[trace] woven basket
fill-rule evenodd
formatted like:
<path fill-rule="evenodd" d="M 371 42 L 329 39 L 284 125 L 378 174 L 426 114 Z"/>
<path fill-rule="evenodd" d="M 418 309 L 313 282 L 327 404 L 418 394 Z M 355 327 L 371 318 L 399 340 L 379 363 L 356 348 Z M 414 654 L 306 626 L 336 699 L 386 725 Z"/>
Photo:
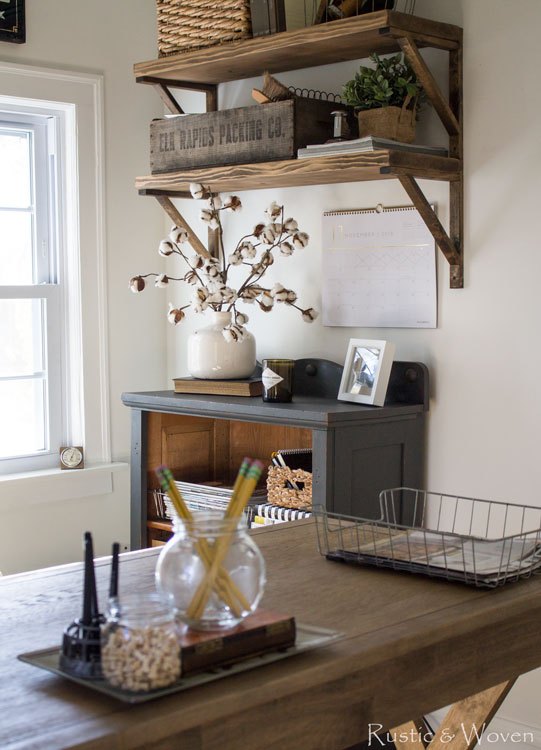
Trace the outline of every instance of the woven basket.
<path fill-rule="evenodd" d="M 384 107 L 367 110 L 358 111 L 359 133 L 359 137 L 372 136 L 386 138 L 406 143 L 412 143 L 415 137 L 415 127 L 416 123 L 414 110 L 392 106 Z"/>
<path fill-rule="evenodd" d="M 268 471 L 267 484 L 268 497 L 267 500 L 271 504 L 291 509 L 304 510 L 310 510 L 312 507 L 312 474 L 302 469 L 292 469 L 288 467 L 279 467 L 271 466 Z M 286 486 L 288 481 L 299 483 L 303 483 L 303 487 L 299 490 L 292 489 Z"/>
<path fill-rule="evenodd" d="M 211 46 L 230 41 L 251 37 L 251 20 L 249 0 L 161 0 L 157 0 L 158 48 L 160 57 L 191 49 Z"/>

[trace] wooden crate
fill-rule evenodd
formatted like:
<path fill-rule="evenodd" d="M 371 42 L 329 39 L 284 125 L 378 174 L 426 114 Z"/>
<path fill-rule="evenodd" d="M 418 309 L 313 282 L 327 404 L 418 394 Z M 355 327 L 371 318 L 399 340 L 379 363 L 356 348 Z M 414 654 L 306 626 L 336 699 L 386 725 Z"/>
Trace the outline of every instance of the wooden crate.
<path fill-rule="evenodd" d="M 294 99 L 253 106 L 193 115 L 183 115 L 151 121 L 150 130 L 150 157 L 152 174 L 156 174 L 197 167 L 291 159 L 296 158 L 298 149 L 311 144 L 322 143 L 332 137 L 333 123 L 331 112 L 337 109 L 348 109 L 343 105 L 332 102 L 300 97 Z"/>

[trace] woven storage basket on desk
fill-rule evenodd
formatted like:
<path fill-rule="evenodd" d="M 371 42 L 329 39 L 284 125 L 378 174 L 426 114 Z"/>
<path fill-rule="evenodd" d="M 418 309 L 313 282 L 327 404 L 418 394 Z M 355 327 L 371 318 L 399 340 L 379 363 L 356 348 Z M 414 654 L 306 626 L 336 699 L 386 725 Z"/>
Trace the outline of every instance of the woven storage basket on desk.
<path fill-rule="evenodd" d="M 160 57 L 188 50 L 215 45 L 225 42 L 251 37 L 251 21 L 249 0 L 160 0 L 156 0 L 157 6 L 158 34 L 158 49 Z"/>
<path fill-rule="evenodd" d="M 312 509 L 312 473 L 301 469 L 292 469 L 288 467 L 278 467 L 272 466 L 268 468 L 267 489 L 268 493 L 267 502 L 279 506 L 292 509 L 307 510 Z M 303 483 L 302 489 L 296 490 L 286 486 L 288 481 L 298 483 Z"/>

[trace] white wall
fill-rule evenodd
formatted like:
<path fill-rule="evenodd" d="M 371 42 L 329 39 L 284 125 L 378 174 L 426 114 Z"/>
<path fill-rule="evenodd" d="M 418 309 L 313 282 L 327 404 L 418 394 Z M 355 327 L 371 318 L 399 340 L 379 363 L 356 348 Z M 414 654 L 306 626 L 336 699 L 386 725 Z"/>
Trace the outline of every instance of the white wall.
<path fill-rule="evenodd" d="M 319 320 L 311 326 L 302 323 L 291 310 L 278 310 L 269 315 L 254 312 L 250 326 L 258 341 L 258 356 L 320 356 L 343 362 L 349 337 L 391 338 L 397 345 L 397 358 L 426 362 L 432 379 L 426 479 L 427 489 L 540 505 L 541 463 L 538 458 L 541 411 L 538 383 L 541 361 L 539 341 L 541 257 L 537 221 L 541 198 L 539 128 L 541 105 L 539 94 L 541 3 L 537 0 L 418 0 L 416 14 L 464 26 L 465 126 L 465 289 L 449 290 L 447 263 L 439 256 L 439 328 L 435 330 L 324 328 Z M 291 284 L 305 303 L 320 306 L 321 213 L 325 210 L 408 203 L 407 197 L 397 183 L 371 183 L 261 191 L 242 194 L 244 209 L 226 235 L 234 239 L 245 225 L 250 227 L 273 197 L 284 204 L 313 238 L 308 249 L 273 265 L 273 278 Z M 538 699 L 541 675 L 537 672 L 521 679 L 499 715 L 540 728 Z M 337 91 L 357 66 L 346 63 L 279 76 L 287 83 Z M 185 372 L 185 339 L 188 332 L 202 323 L 192 316 L 188 323 L 171 332 L 169 375 Z M 222 107 L 248 104 L 252 80 L 223 86 Z M 423 182 L 428 199 L 436 202 L 444 224 L 448 223 L 448 187 L 443 183 Z M 433 143 L 441 142 L 442 130 L 432 122 L 428 126 Z M 427 55 L 442 72 L 443 52 Z"/>
<path fill-rule="evenodd" d="M 165 387 L 165 328 L 159 299 L 149 297 L 145 304 L 128 290 L 128 279 L 156 258 L 155 247 L 163 225 L 162 212 L 152 199 L 139 197 L 133 186 L 135 175 L 148 172 L 148 123 L 162 112 L 161 102 L 150 87 L 135 84 L 132 69 L 133 62 L 156 57 L 156 24 L 154 3 L 147 0 L 47 0 L 26 0 L 27 44 L 21 45 L 0 42 L 0 60 L 98 74 L 104 76 L 107 288 L 109 321 L 108 329 L 112 454 L 115 461 L 128 461 L 130 448 L 129 411 L 120 402 L 120 392 Z M 99 482 L 88 497 L 65 497 L 51 490 L 45 503 L 40 492 L 29 488 L 27 502 L 0 502 L 0 568 L 3 574 L 81 559 L 83 530 L 93 530 L 97 552 L 106 555 L 113 540 L 129 541 L 129 474 L 126 466 L 112 473 L 112 491 L 101 491 Z M 96 484 L 89 478 L 88 487 Z"/>

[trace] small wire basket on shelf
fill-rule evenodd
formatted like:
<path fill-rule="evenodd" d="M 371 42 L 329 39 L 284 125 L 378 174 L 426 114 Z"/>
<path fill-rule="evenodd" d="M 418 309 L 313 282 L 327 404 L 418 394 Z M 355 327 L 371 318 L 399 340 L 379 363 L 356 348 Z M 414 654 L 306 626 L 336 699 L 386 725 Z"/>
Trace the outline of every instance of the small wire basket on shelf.
<path fill-rule="evenodd" d="M 381 516 L 377 519 L 358 518 L 329 513 L 320 506 L 314 508 L 320 552 L 329 559 L 411 572 L 482 587 L 492 588 L 530 576 L 541 567 L 541 508 L 399 487 L 382 491 L 379 498 Z"/>
<path fill-rule="evenodd" d="M 416 0 L 319 0 L 319 3 L 313 0 L 314 10 L 313 8 L 314 23 L 318 24 L 349 17 L 386 10 L 395 10 L 410 15 L 414 15 Z"/>

